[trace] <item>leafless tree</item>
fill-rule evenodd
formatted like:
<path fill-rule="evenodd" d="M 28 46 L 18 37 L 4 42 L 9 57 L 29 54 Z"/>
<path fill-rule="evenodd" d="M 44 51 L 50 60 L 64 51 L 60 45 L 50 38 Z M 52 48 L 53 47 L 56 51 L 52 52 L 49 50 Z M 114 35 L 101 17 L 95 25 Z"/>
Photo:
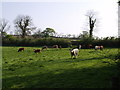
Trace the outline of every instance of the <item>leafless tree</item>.
<path fill-rule="evenodd" d="M 95 18 L 96 13 L 92 10 L 89 10 L 86 15 L 88 17 L 89 23 L 89 37 L 91 38 L 93 36 L 93 32 L 96 22 L 96 16 Z"/>
<path fill-rule="evenodd" d="M 16 27 L 18 32 L 20 33 L 23 38 L 27 35 L 32 33 L 30 32 L 35 29 L 37 29 L 31 25 L 33 25 L 32 20 L 30 16 L 19 15 L 14 21 L 15 27 Z"/>
<path fill-rule="evenodd" d="M 10 27 L 10 26 L 7 20 L 5 19 L 0 19 L 0 36 L 2 36 L 3 37 L 9 29 Z"/>

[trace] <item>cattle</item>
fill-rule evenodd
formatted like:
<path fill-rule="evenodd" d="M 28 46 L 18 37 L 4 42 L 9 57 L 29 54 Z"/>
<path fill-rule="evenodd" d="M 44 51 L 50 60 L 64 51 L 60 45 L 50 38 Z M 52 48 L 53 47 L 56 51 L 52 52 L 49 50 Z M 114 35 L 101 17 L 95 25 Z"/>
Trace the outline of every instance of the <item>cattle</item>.
<path fill-rule="evenodd" d="M 75 48 L 77 49 L 70 49 L 71 57 L 72 58 L 77 58 L 77 57 L 79 53 L 79 49 Z"/>
<path fill-rule="evenodd" d="M 40 53 L 42 51 L 39 49 L 34 49 L 35 54 L 36 53 Z"/>
<path fill-rule="evenodd" d="M 57 48 L 58 50 L 58 45 L 53 45 L 52 48 Z"/>
<path fill-rule="evenodd" d="M 24 51 L 24 48 L 20 48 L 19 47 L 18 52 Z"/>
<path fill-rule="evenodd" d="M 99 50 L 97 49 L 103 50 L 103 46 L 102 45 L 100 46 L 95 46 L 95 50 Z"/>
<path fill-rule="evenodd" d="M 95 50 L 100 49 L 100 46 L 95 46 Z"/>
<path fill-rule="evenodd" d="M 46 49 L 46 51 L 48 47 L 47 46 L 43 46 L 41 50 L 42 50 Z"/>
<path fill-rule="evenodd" d="M 101 44 L 100 49 L 100 50 L 104 50 L 102 49 L 104 48 Z"/>

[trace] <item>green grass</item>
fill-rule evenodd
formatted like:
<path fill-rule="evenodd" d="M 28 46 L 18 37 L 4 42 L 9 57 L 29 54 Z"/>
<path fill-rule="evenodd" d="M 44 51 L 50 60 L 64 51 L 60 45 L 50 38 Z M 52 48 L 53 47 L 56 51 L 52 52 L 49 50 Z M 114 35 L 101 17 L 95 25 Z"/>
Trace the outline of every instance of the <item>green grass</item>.
<path fill-rule="evenodd" d="M 17 52 L 17 51 L 19 47 L 2 47 L 3 51 L 2 52 L 2 68 L 3 88 L 111 88 L 111 78 L 116 75 L 117 70 L 116 69 L 115 64 L 111 59 L 111 55 L 116 54 L 118 49 L 105 49 L 102 51 L 98 50 L 96 51 L 93 49 L 81 49 L 79 55 L 77 59 L 71 59 L 70 55 L 69 48 L 65 48 L 61 50 L 51 49 L 45 50 L 38 54 L 34 54 L 33 49 L 39 48 L 37 47 L 25 47 L 25 51 L 21 52 Z"/>

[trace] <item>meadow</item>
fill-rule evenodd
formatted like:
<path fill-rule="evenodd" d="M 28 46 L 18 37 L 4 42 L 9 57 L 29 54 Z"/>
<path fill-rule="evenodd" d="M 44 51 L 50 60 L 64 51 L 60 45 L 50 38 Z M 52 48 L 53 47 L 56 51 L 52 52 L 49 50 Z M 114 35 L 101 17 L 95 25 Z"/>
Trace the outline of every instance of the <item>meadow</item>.
<path fill-rule="evenodd" d="M 60 50 L 49 48 L 46 50 L 42 51 L 42 52 L 37 54 L 33 52 L 33 49 L 41 48 L 39 47 L 25 47 L 25 51 L 21 52 L 17 52 L 17 51 L 19 47 L 2 47 L 2 81 L 3 79 L 2 87 L 3 89 L 8 88 L 111 88 L 112 86 L 111 78 L 117 75 L 116 63 L 112 59 L 112 55 L 116 54 L 119 50 L 116 48 L 107 48 L 102 51 L 98 50 L 90 49 L 81 49 L 79 53 L 79 55 L 77 59 L 71 59 L 69 48 L 63 48 Z"/>

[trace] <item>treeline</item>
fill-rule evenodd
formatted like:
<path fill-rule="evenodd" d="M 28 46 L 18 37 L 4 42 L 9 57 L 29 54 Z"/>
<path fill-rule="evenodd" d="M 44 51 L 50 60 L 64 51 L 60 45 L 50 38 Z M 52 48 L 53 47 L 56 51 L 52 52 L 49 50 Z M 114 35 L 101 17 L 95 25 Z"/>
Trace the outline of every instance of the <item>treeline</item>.
<path fill-rule="evenodd" d="M 92 38 L 91 40 L 88 36 L 88 38 L 84 38 L 79 40 L 80 41 L 73 41 L 72 44 L 74 45 L 78 45 L 76 46 L 81 45 L 85 45 L 87 47 L 85 47 L 86 49 L 89 44 L 90 46 L 90 43 L 93 47 L 97 45 L 102 45 L 107 48 L 120 48 L 120 38 L 110 37 L 106 37 L 102 39 L 96 39 Z"/>
<path fill-rule="evenodd" d="M 53 37 L 45 38 L 19 38 L 10 36 L 10 37 L 3 38 L 2 41 L 2 46 L 43 46 L 47 45 L 48 46 L 52 46 L 58 44 L 56 45 L 60 45 L 64 48 L 69 47 L 71 43 L 70 40 L 66 39 L 58 38 L 51 38 Z"/>
<path fill-rule="evenodd" d="M 79 45 L 83 45 L 88 46 L 86 45 L 92 44 L 93 46 L 98 45 L 102 45 L 107 48 L 120 48 L 120 39 L 118 38 L 111 37 L 107 37 L 102 39 L 96 39 L 92 38 L 92 39 L 88 37 L 89 38 L 78 38 L 74 39 L 66 38 L 61 38 L 49 37 L 45 38 L 44 36 L 44 38 L 40 38 L 28 37 L 27 38 L 15 37 L 11 35 L 7 35 L 6 37 L 2 38 L 2 46 L 43 46 L 47 45 L 48 46 L 52 46 L 58 44 L 56 45 L 60 45 L 64 48 L 70 47 L 72 46 L 77 47 Z"/>
<path fill-rule="evenodd" d="M 93 32 L 93 28 L 96 21 L 96 19 L 93 19 L 88 13 L 89 21 L 90 21 L 89 24 L 90 27 L 89 32 L 85 31 L 82 32 L 84 33 L 80 33 L 77 37 L 74 35 L 70 35 L 72 34 L 65 35 L 59 34 L 52 28 L 47 27 L 45 30 L 41 30 L 41 29 L 34 26 L 33 27 L 33 22 L 31 17 L 30 16 L 20 15 L 14 20 L 15 29 L 12 30 L 15 31 L 14 34 L 8 34 L 7 31 L 9 31 L 10 26 L 7 20 L 4 19 L 0 20 L 1 25 L 0 26 L 0 37 L 3 37 L 2 38 L 2 46 L 43 46 L 47 45 L 48 46 L 56 45 L 61 45 L 63 47 L 77 47 L 79 45 L 86 46 L 83 48 L 87 48 L 87 46 L 91 44 L 91 45 L 95 46 L 96 45 L 103 45 L 105 47 L 118 48 L 120 47 L 119 43 L 120 43 L 118 38 L 112 37 L 106 37 L 102 39 L 96 38 L 94 37 Z M 94 13 L 93 14 L 94 16 Z M 0 39 L 1 41 L 1 38 Z"/>
<path fill-rule="evenodd" d="M 93 45 L 103 45 L 104 47 L 113 48 L 120 48 L 120 40 L 118 39 L 112 39 L 114 40 L 109 39 L 105 40 L 106 39 L 102 40 L 95 40 L 93 43 Z"/>

